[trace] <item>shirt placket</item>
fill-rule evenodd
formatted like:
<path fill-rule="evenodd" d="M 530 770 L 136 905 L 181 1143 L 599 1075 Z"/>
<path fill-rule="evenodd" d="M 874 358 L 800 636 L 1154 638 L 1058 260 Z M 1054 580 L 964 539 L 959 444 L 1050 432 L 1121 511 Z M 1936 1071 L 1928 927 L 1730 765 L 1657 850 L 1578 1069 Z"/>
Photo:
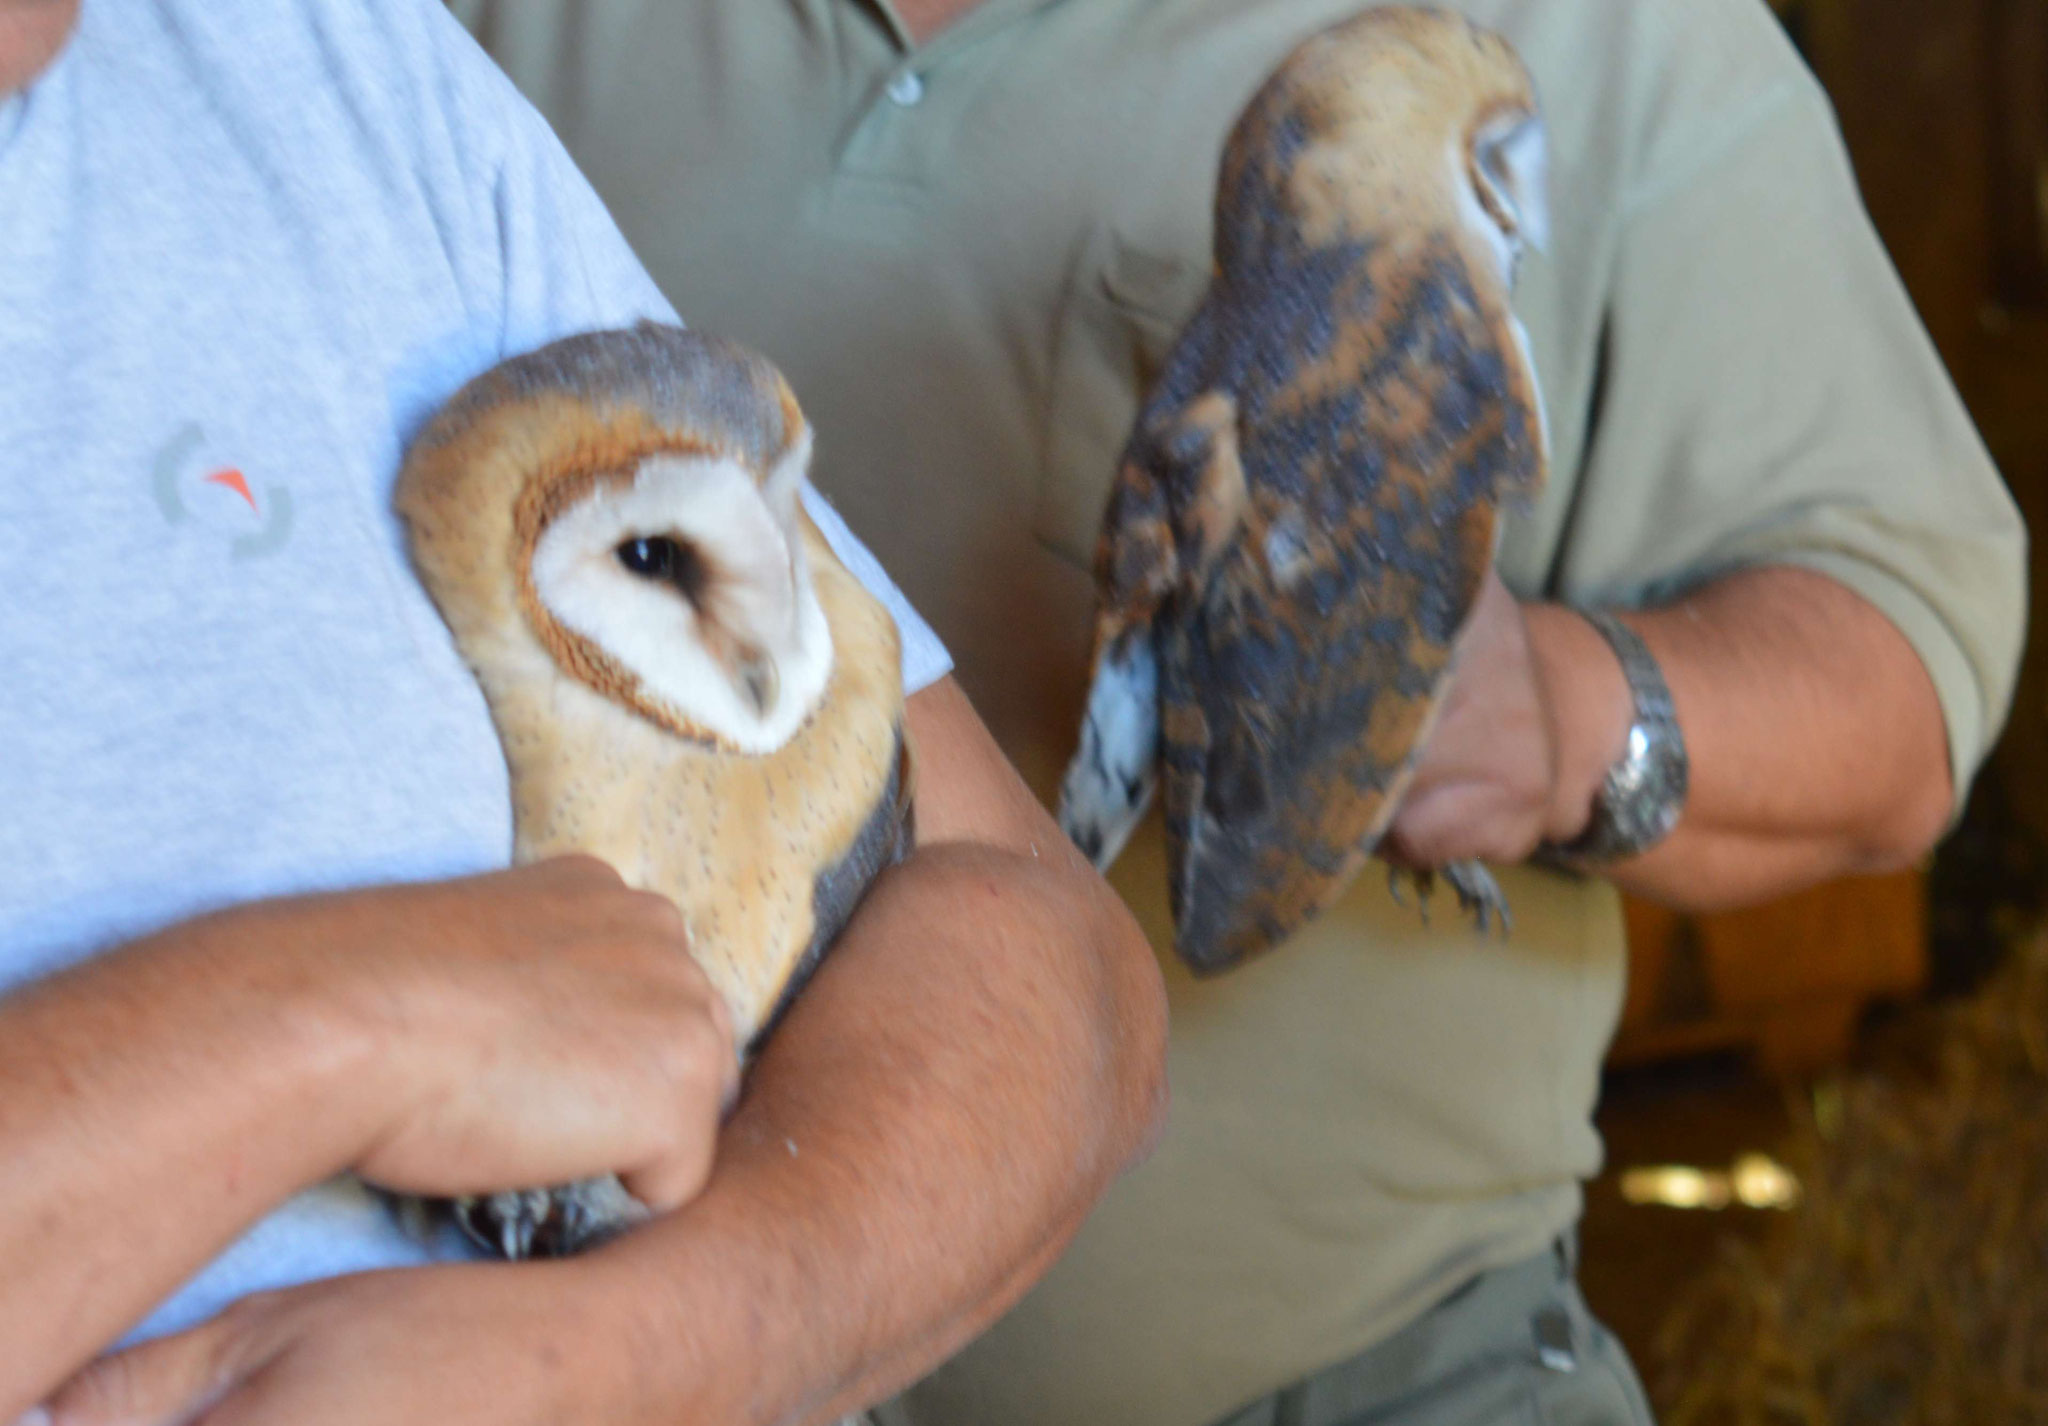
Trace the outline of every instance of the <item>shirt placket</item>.
<path fill-rule="evenodd" d="M 1061 0 L 985 0 L 922 46 L 916 43 L 888 0 L 828 0 L 860 12 L 867 24 L 878 28 L 882 46 L 847 52 L 847 62 L 868 69 L 849 76 L 848 92 L 857 96 L 836 157 L 835 175 L 842 184 L 879 185 L 906 195 L 927 186 L 942 135 L 943 114 L 957 109 L 935 101 L 933 89 L 958 80 L 960 68 L 953 61 Z"/>

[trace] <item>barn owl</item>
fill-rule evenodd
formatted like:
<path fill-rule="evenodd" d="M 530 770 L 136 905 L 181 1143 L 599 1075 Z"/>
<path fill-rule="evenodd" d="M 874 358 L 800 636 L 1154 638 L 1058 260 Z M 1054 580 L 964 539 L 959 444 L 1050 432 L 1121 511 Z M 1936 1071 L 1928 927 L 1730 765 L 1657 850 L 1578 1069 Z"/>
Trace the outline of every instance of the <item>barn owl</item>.
<path fill-rule="evenodd" d="M 1545 478 L 1549 443 L 1527 339 L 1508 302 L 1521 252 L 1546 241 L 1545 135 L 1529 75 L 1505 40 L 1459 17 L 1431 10 L 1383 7 L 1320 32 L 1292 53 L 1249 102 L 1225 144 L 1215 208 L 1215 277 L 1139 413 L 1112 490 L 1097 551 L 1094 662 L 1080 745 L 1062 786 L 1061 822 L 1100 867 L 1112 862 L 1162 779 L 1176 949 L 1196 971 L 1219 971 L 1280 942 L 1344 891 L 1386 831 L 1444 699 L 1456 644 L 1497 550 L 1504 502 L 1532 498 Z M 1441 869 L 1481 924 L 1506 910 L 1496 883 L 1477 862 Z"/>
<path fill-rule="evenodd" d="M 891 616 L 839 562 L 800 504 L 813 435 L 783 379 L 769 361 L 732 343 L 645 322 L 635 328 L 574 336 L 501 364 L 466 386 L 431 420 L 408 452 L 394 496 L 416 569 L 483 690 L 510 772 L 516 861 L 580 851 L 607 859 L 629 884 L 666 894 L 683 911 L 693 954 L 728 1005 L 739 1045 L 756 1044 L 802 985 L 874 876 L 906 851 L 913 834 L 898 634 Z M 570 1251 L 617 1231 L 641 1212 L 614 1178 L 458 1202 L 457 1217 L 474 1235 L 509 1256 Z"/>

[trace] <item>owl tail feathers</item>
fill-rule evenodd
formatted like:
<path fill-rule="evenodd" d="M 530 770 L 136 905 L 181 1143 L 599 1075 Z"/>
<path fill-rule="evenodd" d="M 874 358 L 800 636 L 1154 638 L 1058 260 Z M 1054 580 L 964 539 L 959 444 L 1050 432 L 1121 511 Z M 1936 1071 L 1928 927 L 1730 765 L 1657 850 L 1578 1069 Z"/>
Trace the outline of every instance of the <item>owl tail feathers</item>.
<path fill-rule="evenodd" d="M 1063 780 L 1058 817 L 1063 831 L 1101 871 L 1113 864 L 1149 805 L 1156 783 L 1156 761 L 1159 743 L 1158 669 L 1152 640 L 1142 633 L 1103 646 L 1097 658 L 1079 746 Z"/>

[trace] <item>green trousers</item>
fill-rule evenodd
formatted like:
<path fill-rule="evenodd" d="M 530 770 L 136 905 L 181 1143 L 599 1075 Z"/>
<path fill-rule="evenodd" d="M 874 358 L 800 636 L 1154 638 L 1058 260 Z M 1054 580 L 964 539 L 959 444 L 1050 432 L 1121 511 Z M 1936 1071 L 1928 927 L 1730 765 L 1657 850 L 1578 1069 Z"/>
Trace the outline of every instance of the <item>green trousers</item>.
<path fill-rule="evenodd" d="M 1391 1339 L 1230 1414 L 1215 1426 L 1651 1426 L 1653 1419 L 1642 1386 L 1619 1341 L 1593 1318 L 1575 1283 L 1576 1240 L 1568 1238 L 1538 1258 L 1483 1274 Z"/>

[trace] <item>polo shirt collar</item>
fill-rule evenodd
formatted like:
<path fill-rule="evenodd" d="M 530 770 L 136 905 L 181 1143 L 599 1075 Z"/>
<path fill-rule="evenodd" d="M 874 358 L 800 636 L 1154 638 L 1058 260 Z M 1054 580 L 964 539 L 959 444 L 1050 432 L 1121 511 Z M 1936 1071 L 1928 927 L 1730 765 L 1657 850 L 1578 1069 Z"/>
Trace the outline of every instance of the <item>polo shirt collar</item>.
<path fill-rule="evenodd" d="M 839 0 L 866 10 L 879 19 L 898 47 L 905 53 L 936 60 L 957 48 L 977 41 L 998 30 L 1024 21 L 1067 0 L 983 0 L 942 29 L 929 41 L 921 45 L 916 43 L 890 0 Z"/>

